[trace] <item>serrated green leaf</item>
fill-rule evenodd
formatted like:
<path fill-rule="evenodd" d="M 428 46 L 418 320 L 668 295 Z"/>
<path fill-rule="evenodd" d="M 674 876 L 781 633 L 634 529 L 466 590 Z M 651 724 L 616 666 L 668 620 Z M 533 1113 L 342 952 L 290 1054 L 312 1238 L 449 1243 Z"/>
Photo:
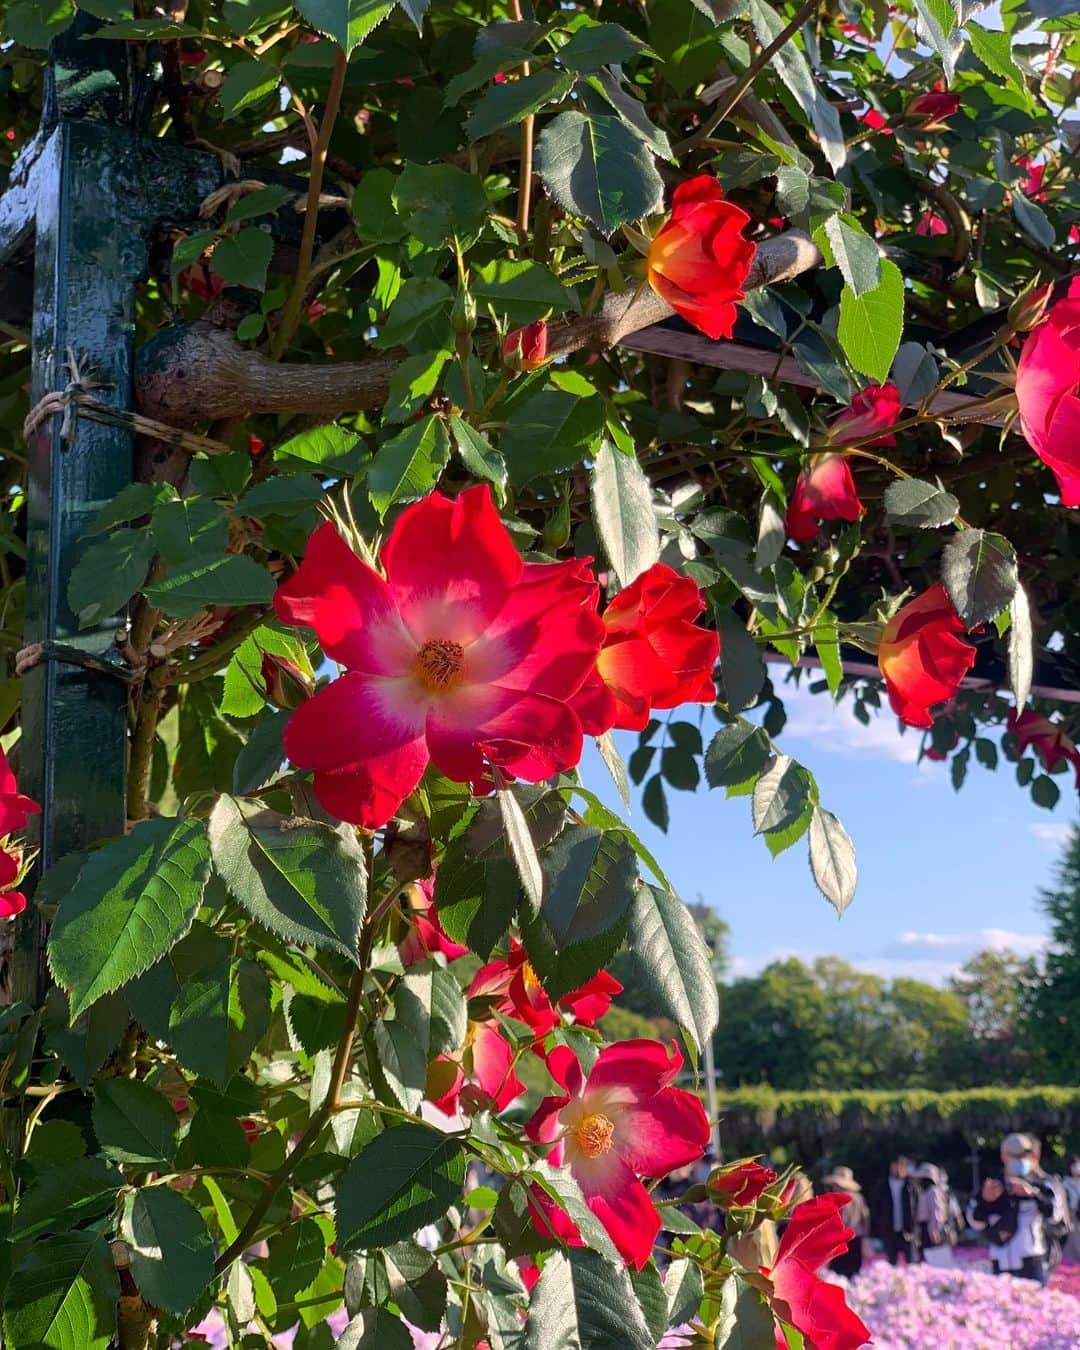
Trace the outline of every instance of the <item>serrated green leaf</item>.
<path fill-rule="evenodd" d="M 238 607 L 270 604 L 276 587 L 269 572 L 250 557 L 238 554 L 223 556 L 207 562 L 196 562 L 174 569 L 163 579 L 146 588 L 145 593 L 149 601 L 171 617 L 190 618 L 201 609 L 213 606 Z"/>
<path fill-rule="evenodd" d="M 657 1341 L 648 1327 L 624 1263 L 614 1264 L 584 1248 L 575 1248 L 566 1253 L 554 1252 L 548 1258 L 530 1299 L 525 1341 L 526 1350 L 588 1350 L 592 1347 L 618 1347 L 622 1350 L 652 1350 Z"/>
<path fill-rule="evenodd" d="M 730 787 L 744 782 L 763 771 L 768 763 L 771 752 L 769 737 L 762 729 L 747 722 L 737 722 L 718 730 L 706 752 L 704 766 L 706 779 L 710 787 Z"/>
<path fill-rule="evenodd" d="M 56 980 L 70 993 L 72 1018 L 153 965 L 188 930 L 199 907 L 209 872 L 209 845 L 202 821 L 163 818 L 139 822 L 126 837 L 113 841 L 87 858 L 73 887 L 62 897 L 48 940 L 48 960 Z"/>
<path fill-rule="evenodd" d="M 98 1079 L 94 1086 L 92 1121 L 101 1152 L 117 1161 L 146 1168 L 163 1169 L 174 1159 L 178 1141 L 176 1116 L 169 1101 L 142 1080 L 115 1077 Z"/>
<path fill-rule="evenodd" d="M 1011 623 L 1009 633 L 1008 658 L 1010 683 L 1015 697 L 1015 705 L 1018 712 L 1022 711 L 1030 695 L 1034 666 L 1034 637 L 1029 604 L 1024 587 L 1017 581 L 1010 607 Z"/>
<path fill-rule="evenodd" d="M 603 430 L 605 413 L 603 400 L 598 397 L 583 398 L 561 390 L 547 390 L 530 397 L 515 407 L 500 438 L 500 449 L 507 464 L 512 487 L 520 488 L 534 478 L 572 467 L 591 454 Z"/>
<path fill-rule="evenodd" d="M 150 535 L 163 560 L 170 565 L 183 565 L 192 561 L 213 558 L 223 554 L 227 543 L 228 529 L 225 513 L 219 504 L 209 497 L 191 497 L 163 503 L 155 509 L 151 524 Z"/>
<path fill-rule="evenodd" d="M 393 199 L 398 212 L 408 231 L 432 248 L 456 239 L 462 244 L 471 243 L 481 232 L 490 210 L 490 204 L 480 178 L 450 164 L 419 165 L 410 162 L 405 165 L 394 186 Z"/>
<path fill-rule="evenodd" d="M 434 488 L 449 460 L 450 444 L 446 426 L 441 418 L 431 415 L 409 426 L 380 446 L 368 471 L 367 482 L 372 503 L 382 518 L 393 503 L 419 500 Z"/>
<path fill-rule="evenodd" d="M 952 523 L 960 509 L 958 500 L 941 486 L 911 478 L 897 479 L 886 487 L 884 495 L 884 505 L 891 520 L 918 528 L 936 528 Z"/>
<path fill-rule="evenodd" d="M 604 437 L 594 459 L 591 475 L 591 490 L 594 518 L 606 555 L 622 585 L 626 587 L 660 558 L 660 543 L 649 480 L 635 455 L 623 454 L 608 437 Z"/>
<path fill-rule="evenodd" d="M 166 1186 L 147 1186 L 135 1191 L 125 1212 L 122 1234 L 129 1247 L 131 1276 L 149 1305 L 178 1316 L 187 1312 L 211 1282 L 213 1275 L 213 1240 L 199 1211 L 180 1193 Z"/>
<path fill-rule="evenodd" d="M 717 988 L 708 948 L 690 913 L 679 898 L 661 889 L 642 883 L 637 888 L 628 915 L 627 940 L 632 958 L 658 1008 L 685 1029 L 701 1050 L 716 1028 L 719 1016 Z"/>
<path fill-rule="evenodd" d="M 752 819 L 755 834 L 783 832 L 796 823 L 814 802 L 815 793 L 813 779 L 805 768 L 784 754 L 777 754 L 772 764 L 759 779 L 754 789 L 752 800 Z"/>
<path fill-rule="evenodd" d="M 348 55 L 388 16 L 394 7 L 394 0 L 322 0 L 295 0 L 296 7 L 314 29 L 338 43 Z"/>
<path fill-rule="evenodd" d="M 214 866 L 236 900 L 262 925 L 290 941 L 336 951 L 355 961 L 356 943 L 366 904 L 366 861 L 355 836 L 312 820 L 286 818 L 257 804 L 223 795 L 212 812 L 207 826 Z"/>
<path fill-rule="evenodd" d="M 265 289 L 267 272 L 273 257 L 274 245 L 271 235 L 258 227 L 251 226 L 241 229 L 236 235 L 227 235 L 218 242 L 210 257 L 211 269 L 226 283 L 260 291 Z"/>
<path fill-rule="evenodd" d="M 954 607 L 968 629 L 987 622 L 1012 603 L 1018 583 L 1015 551 L 1005 536 L 982 530 L 969 528 L 959 531 L 942 552 L 942 579 Z"/>
<path fill-rule="evenodd" d="M 107 618 L 118 613 L 144 582 L 154 555 L 154 544 L 148 531 L 122 527 L 115 530 L 104 539 L 89 546 L 72 569 L 67 588 L 68 604 L 78 617 L 80 629 L 102 624 Z"/>
<path fill-rule="evenodd" d="M 465 122 L 469 141 L 475 141 L 505 127 L 512 126 L 550 104 L 561 103 L 574 84 L 574 76 L 568 71 L 547 67 L 519 79 L 489 86 Z"/>
<path fill-rule="evenodd" d="M 107 1350 L 116 1331 L 116 1310 L 120 1289 L 109 1245 L 101 1235 L 87 1232 L 73 1232 L 35 1242 L 14 1268 L 4 1297 L 3 1326 L 8 1346 L 38 1350 Z"/>
<path fill-rule="evenodd" d="M 231 67 L 226 76 L 219 93 L 219 101 L 226 121 L 240 112 L 271 96 L 279 87 L 281 76 L 276 66 L 254 60 L 244 60 Z"/>
<path fill-rule="evenodd" d="M 817 887 L 841 915 L 854 898 L 857 876 L 855 850 L 849 835 L 835 815 L 818 806 L 814 808 L 809 827 L 809 856 L 811 869 Z"/>
<path fill-rule="evenodd" d="M 381 1247 L 410 1238 L 419 1228 L 444 1217 L 449 1206 L 458 1200 L 464 1180 L 465 1156 L 459 1140 L 418 1123 L 406 1123 L 384 1130 L 353 1159 L 338 1186 L 335 1215 L 338 1246 L 341 1251 Z"/>
<path fill-rule="evenodd" d="M 53 1230 L 66 1232 L 111 1210 L 124 1179 L 115 1168 L 100 1158 L 79 1157 L 60 1163 L 52 1163 L 32 1185 L 21 1194 L 12 1224 L 11 1235 L 13 1240 L 20 1240 Z"/>
<path fill-rule="evenodd" d="M 491 483 L 496 500 L 500 506 L 505 502 L 507 475 L 506 463 L 501 453 L 493 447 L 484 435 L 458 416 L 452 415 L 450 419 L 450 429 L 455 449 L 466 470 L 474 477 Z"/>
<path fill-rule="evenodd" d="M 898 267 L 888 259 L 880 259 L 881 283 L 876 289 L 857 295 L 846 285 L 841 295 L 840 312 L 837 335 L 845 353 L 855 369 L 881 383 L 888 378 L 893 359 L 898 349 L 903 328 L 905 291 L 903 277 Z"/>
<path fill-rule="evenodd" d="M 663 185 L 647 147 L 619 118 L 568 111 L 555 116 L 540 135 L 537 148 L 537 169 L 549 194 L 566 210 L 595 224 L 605 234 L 610 234 L 622 224 L 638 220 L 659 209 L 663 199 Z"/>

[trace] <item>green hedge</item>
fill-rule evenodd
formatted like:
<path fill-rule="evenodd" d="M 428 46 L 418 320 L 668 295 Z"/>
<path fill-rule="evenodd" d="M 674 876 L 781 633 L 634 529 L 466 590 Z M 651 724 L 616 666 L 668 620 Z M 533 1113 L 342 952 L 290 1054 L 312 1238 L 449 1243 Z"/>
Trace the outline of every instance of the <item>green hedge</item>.
<path fill-rule="evenodd" d="M 721 1133 L 726 1149 L 753 1148 L 792 1144 L 804 1151 L 820 1146 L 836 1135 L 861 1132 L 892 1135 L 905 1132 L 923 1135 L 953 1130 L 992 1141 L 1013 1129 L 1055 1134 L 1080 1130 L 1080 1088 L 1050 1086 L 1009 1089 L 984 1088 L 951 1092 L 913 1091 L 777 1091 L 767 1087 L 740 1089 L 720 1094 Z"/>

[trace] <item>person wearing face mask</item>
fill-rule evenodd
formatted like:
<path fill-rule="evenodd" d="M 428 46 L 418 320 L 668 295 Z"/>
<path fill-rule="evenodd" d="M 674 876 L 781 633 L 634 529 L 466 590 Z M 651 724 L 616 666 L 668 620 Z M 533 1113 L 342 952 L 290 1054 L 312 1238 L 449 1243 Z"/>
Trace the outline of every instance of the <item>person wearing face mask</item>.
<path fill-rule="evenodd" d="M 1066 1172 L 1062 1180 L 1072 1225 L 1072 1229 L 1064 1245 L 1064 1254 L 1074 1261 L 1080 1262 L 1080 1154 L 1072 1154 L 1068 1160 Z"/>
<path fill-rule="evenodd" d="M 1064 1193 L 1039 1166 L 1040 1148 L 1038 1141 L 1029 1135 L 1015 1133 L 1006 1136 L 1001 1145 L 1002 1176 L 985 1178 L 980 1191 L 969 1203 L 967 1217 L 973 1229 L 984 1232 L 990 1247 L 993 1274 L 1009 1274 L 1046 1284 L 1054 1260 L 1056 1240 L 1062 1225 L 1068 1223 Z"/>

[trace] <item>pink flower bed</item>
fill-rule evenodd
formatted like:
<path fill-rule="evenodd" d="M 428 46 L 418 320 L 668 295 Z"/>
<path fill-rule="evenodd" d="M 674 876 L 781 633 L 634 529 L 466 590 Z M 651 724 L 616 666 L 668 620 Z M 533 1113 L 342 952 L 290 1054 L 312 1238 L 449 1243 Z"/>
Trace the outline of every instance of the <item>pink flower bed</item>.
<path fill-rule="evenodd" d="M 924 1265 L 897 1269 L 883 1263 L 874 1263 L 849 1286 L 848 1302 L 872 1330 L 874 1350 L 1076 1350 L 1080 1343 L 1080 1299 L 1054 1288 L 1043 1289 L 1035 1282 L 987 1274 L 969 1268 L 939 1269 Z"/>

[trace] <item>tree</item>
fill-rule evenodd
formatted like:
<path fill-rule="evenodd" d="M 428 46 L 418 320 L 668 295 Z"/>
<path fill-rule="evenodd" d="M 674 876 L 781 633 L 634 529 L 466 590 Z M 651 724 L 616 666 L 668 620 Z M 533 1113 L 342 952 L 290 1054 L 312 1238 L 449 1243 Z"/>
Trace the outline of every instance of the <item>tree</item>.
<path fill-rule="evenodd" d="M 1051 944 L 1044 959 L 1043 977 L 1035 987 L 1031 1002 L 1031 1043 L 1036 1044 L 1047 1081 L 1072 1085 L 1080 1080 L 1080 830 L 1073 826 L 1058 864 L 1055 888 L 1039 892 L 1040 905 L 1049 921 Z"/>
<path fill-rule="evenodd" d="M 1009 1085 L 1038 1081 L 1038 1048 L 1029 1035 L 1028 1015 L 1039 980 L 1038 966 L 1033 958 L 1023 958 L 1012 952 L 987 949 L 970 958 L 950 986 L 964 1002 L 978 1070 L 977 1083 Z"/>

